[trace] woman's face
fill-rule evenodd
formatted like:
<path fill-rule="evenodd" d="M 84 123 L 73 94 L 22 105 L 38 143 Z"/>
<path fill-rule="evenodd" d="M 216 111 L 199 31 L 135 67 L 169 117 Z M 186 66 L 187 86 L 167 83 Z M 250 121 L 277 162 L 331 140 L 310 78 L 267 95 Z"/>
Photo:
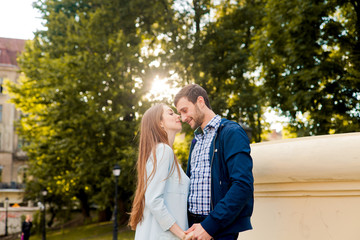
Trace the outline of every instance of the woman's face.
<path fill-rule="evenodd" d="M 163 112 L 161 124 L 165 131 L 169 133 L 169 132 L 173 132 L 177 133 L 181 131 L 182 127 L 181 121 L 180 120 L 180 116 L 173 111 L 170 107 L 166 106 L 163 107 L 164 111 Z"/>

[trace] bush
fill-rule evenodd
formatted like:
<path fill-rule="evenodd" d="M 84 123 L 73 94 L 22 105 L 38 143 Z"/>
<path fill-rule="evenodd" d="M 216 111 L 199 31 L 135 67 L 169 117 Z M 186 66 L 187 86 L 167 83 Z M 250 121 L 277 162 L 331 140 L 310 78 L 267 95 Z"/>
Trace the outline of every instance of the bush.
<path fill-rule="evenodd" d="M 41 224 L 41 220 L 42 214 L 40 210 L 36 211 L 33 215 L 32 224 L 33 224 L 31 232 L 33 234 L 37 234 L 41 232 L 42 228 Z M 25 218 L 24 219 L 25 221 Z"/>

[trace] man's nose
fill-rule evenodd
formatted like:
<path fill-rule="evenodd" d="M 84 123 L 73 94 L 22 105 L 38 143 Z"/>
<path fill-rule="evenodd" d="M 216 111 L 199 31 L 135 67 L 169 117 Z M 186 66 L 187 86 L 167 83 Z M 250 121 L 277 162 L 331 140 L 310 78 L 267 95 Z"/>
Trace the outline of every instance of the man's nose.
<path fill-rule="evenodd" d="M 180 120 L 183 122 L 185 122 L 185 115 L 184 117 L 181 113 L 181 115 L 178 116 L 180 116 Z"/>

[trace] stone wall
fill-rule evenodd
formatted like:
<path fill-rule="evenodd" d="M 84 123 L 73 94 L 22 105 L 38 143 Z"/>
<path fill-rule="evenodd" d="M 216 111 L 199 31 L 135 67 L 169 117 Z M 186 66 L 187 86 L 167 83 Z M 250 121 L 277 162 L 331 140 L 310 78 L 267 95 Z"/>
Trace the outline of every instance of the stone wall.
<path fill-rule="evenodd" d="M 254 144 L 252 146 L 252 155 L 254 163 L 255 193 L 255 203 L 252 221 L 254 229 L 240 234 L 238 239 L 245 240 L 331 240 L 360 240 L 360 133 L 351 133 L 349 134 L 341 134 L 301 138 Z"/>
<path fill-rule="evenodd" d="M 21 220 L 21 216 L 23 215 L 25 216 L 29 214 L 29 215 L 33 216 L 34 213 L 39 210 L 39 208 L 31 207 L 33 208 L 27 207 L 19 207 L 15 208 L 13 207 L 9 207 L 8 210 L 8 234 L 19 233 L 21 232 L 21 224 L 22 224 Z M 5 208 L 0 208 L 0 236 L 3 236 L 5 233 L 5 226 L 6 212 Z"/>

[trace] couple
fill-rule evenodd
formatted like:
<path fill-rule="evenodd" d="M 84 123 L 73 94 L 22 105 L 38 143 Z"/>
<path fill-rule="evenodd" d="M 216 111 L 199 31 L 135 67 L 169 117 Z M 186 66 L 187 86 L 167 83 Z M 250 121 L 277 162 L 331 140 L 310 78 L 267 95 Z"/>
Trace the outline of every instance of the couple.
<path fill-rule="evenodd" d="M 224 119 L 214 113 L 211 109 L 207 93 L 203 88 L 195 84 L 184 86 L 175 97 L 175 105 L 181 116 L 182 121 L 188 123 L 195 132 L 195 136 L 191 145 L 186 175 L 182 170 L 174 154 L 172 147 L 176 134 L 180 132 L 182 127 L 179 115 L 175 114 L 171 108 L 162 104 L 157 104 L 146 111 L 142 119 L 140 133 L 139 153 L 137 165 L 138 181 L 131 213 L 129 225 L 136 231 L 135 240 L 187 239 L 210 240 L 236 240 L 239 232 L 252 229 L 250 219 L 253 209 L 253 186 L 252 161 L 248 137 L 240 125 L 234 122 Z"/>

